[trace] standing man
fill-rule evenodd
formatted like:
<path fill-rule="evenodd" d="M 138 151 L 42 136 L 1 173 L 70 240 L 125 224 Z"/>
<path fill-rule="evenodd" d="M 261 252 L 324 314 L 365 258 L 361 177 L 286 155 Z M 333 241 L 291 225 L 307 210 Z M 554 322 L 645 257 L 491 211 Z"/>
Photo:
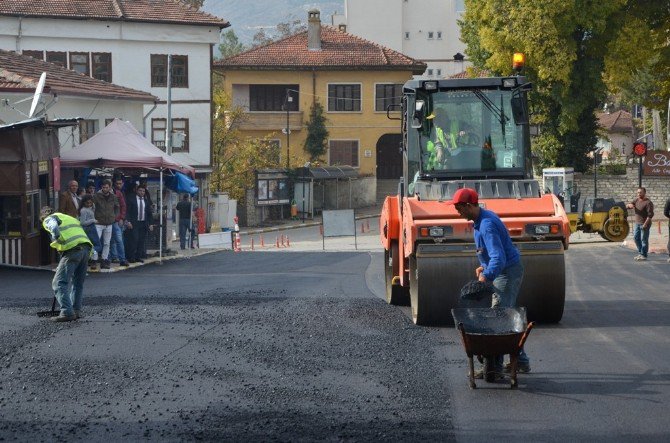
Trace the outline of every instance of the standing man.
<path fill-rule="evenodd" d="M 641 187 L 637 189 L 637 198 L 627 205 L 627 209 L 634 209 L 635 217 L 634 238 L 638 253 L 634 260 L 639 261 L 643 261 L 647 260 L 649 245 L 649 241 L 650 229 L 654 212 L 653 203 L 646 196 L 646 188 Z"/>
<path fill-rule="evenodd" d="M 185 249 L 187 233 L 191 231 L 191 203 L 189 200 L 189 195 L 184 193 L 182 201 L 175 205 L 179 215 L 179 227 L 180 249 L 183 250 Z"/>
<path fill-rule="evenodd" d="M 492 282 L 494 289 L 492 301 L 492 307 L 516 307 L 518 294 L 523 280 L 524 269 L 519 252 L 512 242 L 507 229 L 499 217 L 493 212 L 480 207 L 478 203 L 478 194 L 474 189 L 468 188 L 457 189 L 448 205 L 452 203 L 461 217 L 474 222 L 474 237 L 477 255 L 481 265 L 474 271 L 479 282 Z M 518 371 L 524 373 L 531 371 L 528 355 L 521 349 L 518 359 Z M 503 355 L 496 357 L 495 365 L 496 377 L 500 379 L 503 368 Z M 475 378 L 483 378 L 483 370 L 475 371 Z"/>
<path fill-rule="evenodd" d="M 80 197 L 77 195 L 78 187 L 78 182 L 75 180 L 71 180 L 68 184 L 68 190 L 64 192 L 60 195 L 59 202 L 59 212 L 63 213 L 75 218 L 79 217 L 79 210 L 81 203 Z"/>
<path fill-rule="evenodd" d="M 101 263 L 100 269 L 109 269 L 110 265 L 109 254 L 113 225 L 120 210 L 118 199 L 112 191 L 112 185 L 110 179 L 105 179 L 102 184 L 101 189 L 94 196 L 96 227 L 102 246 Z"/>
<path fill-rule="evenodd" d="M 60 259 L 52 283 L 52 287 L 60 307 L 60 315 L 51 319 L 56 322 L 69 322 L 81 317 L 81 311 L 84 281 L 86 276 L 89 256 L 93 245 L 77 219 L 66 214 L 55 212 L 49 207 L 42 207 L 40 216 L 43 228 L 50 234 L 52 242 L 50 246 L 60 252 Z M 71 288 L 68 292 L 68 287 L 71 283 Z"/>
<path fill-rule="evenodd" d="M 667 260 L 668 263 L 670 263 L 670 197 L 668 197 L 664 209 L 664 216 L 669 219 L 668 222 L 669 224 L 668 229 L 669 237 L 667 246 L 667 250 L 669 257 Z"/>
<path fill-rule="evenodd" d="M 124 182 L 122 177 L 117 177 L 114 182 L 114 193 L 119 203 L 119 212 L 112 226 L 112 235 L 110 249 L 110 257 L 112 262 L 118 261 L 121 266 L 129 266 L 125 256 L 125 252 L 123 234 L 123 230 L 127 211 L 125 198 L 122 190 Z"/>
<path fill-rule="evenodd" d="M 138 186 L 134 197 L 129 197 L 127 204 L 127 212 L 126 229 L 124 234 L 126 243 L 125 247 L 127 259 L 131 263 L 139 262 L 143 264 L 145 256 L 144 249 L 145 244 L 146 232 L 153 229 L 151 208 L 145 198 L 145 187 Z"/>

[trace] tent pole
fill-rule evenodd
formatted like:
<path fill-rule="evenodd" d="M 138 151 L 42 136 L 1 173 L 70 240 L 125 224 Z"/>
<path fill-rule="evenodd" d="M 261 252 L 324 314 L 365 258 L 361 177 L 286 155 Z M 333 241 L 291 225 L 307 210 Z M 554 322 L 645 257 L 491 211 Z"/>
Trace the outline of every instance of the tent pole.
<path fill-rule="evenodd" d="M 163 168 L 160 168 L 160 176 L 159 191 L 160 195 L 159 200 L 160 203 L 159 206 L 159 263 L 162 264 L 163 235 Z"/>

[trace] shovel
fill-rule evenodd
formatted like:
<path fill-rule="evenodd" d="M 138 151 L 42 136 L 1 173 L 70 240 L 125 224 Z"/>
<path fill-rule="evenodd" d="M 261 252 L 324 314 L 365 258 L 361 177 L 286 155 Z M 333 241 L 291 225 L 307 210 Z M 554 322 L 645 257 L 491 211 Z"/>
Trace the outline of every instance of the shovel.
<path fill-rule="evenodd" d="M 42 317 L 55 317 L 59 315 L 60 313 L 60 309 L 57 310 L 56 307 L 57 301 L 55 296 L 54 296 L 51 309 L 50 311 L 43 311 L 37 312 L 37 316 Z"/>

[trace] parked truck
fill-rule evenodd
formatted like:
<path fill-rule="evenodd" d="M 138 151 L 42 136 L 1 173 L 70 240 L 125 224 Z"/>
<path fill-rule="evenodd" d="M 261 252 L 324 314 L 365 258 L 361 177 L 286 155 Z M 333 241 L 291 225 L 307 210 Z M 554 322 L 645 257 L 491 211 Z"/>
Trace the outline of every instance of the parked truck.
<path fill-rule="evenodd" d="M 446 203 L 458 188 L 471 187 L 478 192 L 480 205 L 497 213 L 505 224 L 513 241 L 521 253 L 525 274 L 518 303 L 527 307 L 529 318 L 544 322 L 559 322 L 563 315 L 565 295 L 565 267 L 564 254 L 569 245 L 570 227 L 563 205 L 554 194 L 541 194 L 540 185 L 532 176 L 527 103 L 527 94 L 531 87 L 525 76 L 464 79 L 413 79 L 404 84 L 401 108 L 403 175 L 399 182 L 398 193 L 385 199 L 380 218 L 381 242 L 385 250 L 386 301 L 394 305 L 410 304 L 413 321 L 419 325 L 452 324 L 451 309 L 459 304 L 460 287 L 475 277 L 475 268 L 479 266 L 473 240 L 473 222 L 461 219 L 453 206 Z"/>

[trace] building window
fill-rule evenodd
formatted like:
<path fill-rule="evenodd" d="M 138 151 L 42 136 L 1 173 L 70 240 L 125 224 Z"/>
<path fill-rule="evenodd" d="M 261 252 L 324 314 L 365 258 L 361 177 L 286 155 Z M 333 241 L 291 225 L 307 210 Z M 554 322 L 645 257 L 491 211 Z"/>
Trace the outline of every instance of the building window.
<path fill-rule="evenodd" d="M 108 82 L 112 83 L 112 68 L 111 53 L 92 53 L 92 73 L 94 78 Z"/>
<path fill-rule="evenodd" d="M 166 124 L 166 119 L 162 118 L 152 119 L 151 138 L 151 142 L 157 147 L 164 151 L 166 150 L 165 140 Z"/>
<path fill-rule="evenodd" d="M 22 232 L 21 196 L 0 196 L 0 236 L 21 236 Z"/>
<path fill-rule="evenodd" d="M 434 33 L 433 31 L 429 31 L 428 34 L 428 39 L 433 39 L 434 37 Z"/>
<path fill-rule="evenodd" d="M 189 152 L 189 119 L 172 119 L 172 134 L 173 132 L 172 141 L 172 152 Z"/>
<path fill-rule="evenodd" d="M 442 39 L 442 33 L 441 31 L 437 31 L 437 39 Z"/>
<path fill-rule="evenodd" d="M 433 74 L 433 69 L 427 69 L 427 74 L 428 76 L 432 76 Z"/>
<path fill-rule="evenodd" d="M 329 165 L 346 165 L 354 167 L 359 167 L 358 152 L 358 140 L 329 140 L 329 154 L 330 158 Z"/>
<path fill-rule="evenodd" d="M 39 231 L 40 225 L 40 208 L 39 193 L 33 193 L 26 195 L 26 206 L 27 222 L 28 233 L 33 233 Z"/>
<path fill-rule="evenodd" d="M 172 119 L 172 152 L 189 152 L 189 119 Z M 151 137 L 152 144 L 166 152 L 166 144 L 165 140 L 167 119 L 163 118 L 157 118 L 152 120 Z"/>
<path fill-rule="evenodd" d="M 403 84 L 377 84 L 375 87 L 375 111 L 380 112 L 386 112 L 390 105 L 399 105 L 401 102 Z"/>
<path fill-rule="evenodd" d="M 66 52 L 52 51 L 46 51 L 46 61 L 57 65 L 62 67 L 67 68 L 67 56 Z"/>
<path fill-rule="evenodd" d="M 43 60 L 43 51 L 33 50 L 22 50 L 22 55 L 31 57 L 39 60 Z"/>
<path fill-rule="evenodd" d="M 89 139 L 98 132 L 98 120 L 79 120 L 79 144 L 83 143 Z"/>
<path fill-rule="evenodd" d="M 404 35 L 405 40 L 409 40 L 410 38 L 410 32 L 405 32 Z"/>
<path fill-rule="evenodd" d="M 163 87 L 167 86 L 167 73 L 168 55 L 151 54 L 151 87 Z M 172 55 L 171 78 L 172 87 L 179 87 L 188 88 L 188 56 L 178 55 Z"/>
<path fill-rule="evenodd" d="M 441 73 L 441 69 L 436 69 L 436 74 L 437 76 L 441 76 L 442 72 Z"/>
<path fill-rule="evenodd" d="M 328 111 L 333 112 L 361 112 L 361 84 L 330 84 L 328 87 Z"/>
<path fill-rule="evenodd" d="M 78 72 L 87 76 L 91 75 L 90 74 L 89 61 L 89 53 L 83 53 L 69 52 L 69 69 Z"/>
<path fill-rule="evenodd" d="M 286 111 L 287 93 L 291 97 L 292 101 L 288 102 L 288 111 L 299 111 L 299 85 L 255 85 L 251 84 L 249 87 L 250 100 L 249 105 L 249 111 Z"/>

